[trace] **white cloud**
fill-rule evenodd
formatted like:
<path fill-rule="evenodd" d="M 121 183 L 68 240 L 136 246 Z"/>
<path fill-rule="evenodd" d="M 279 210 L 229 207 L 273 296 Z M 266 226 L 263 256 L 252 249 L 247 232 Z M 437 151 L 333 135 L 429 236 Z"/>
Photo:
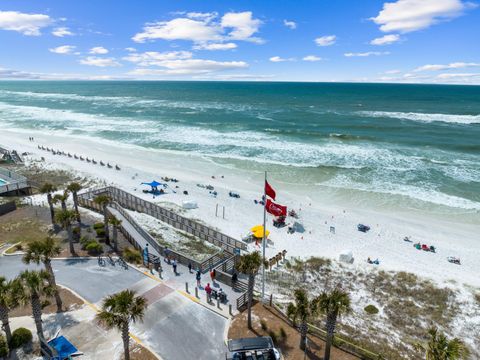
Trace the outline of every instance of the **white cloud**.
<path fill-rule="evenodd" d="M 310 55 L 303 57 L 303 59 L 301 60 L 307 61 L 314 62 L 322 60 L 323 59 L 319 57 L 314 55 Z"/>
<path fill-rule="evenodd" d="M 99 47 L 94 47 L 90 49 L 89 53 L 92 54 L 106 54 L 110 51 L 109 50 L 101 46 L 97 46 Z"/>
<path fill-rule="evenodd" d="M 251 36 L 257 32 L 262 22 L 258 19 L 253 19 L 251 10 L 244 12 L 236 13 L 232 12 L 224 14 L 221 20 L 221 26 L 224 28 L 231 28 L 233 29 L 228 35 L 229 38 L 236 40 L 249 40 Z"/>
<path fill-rule="evenodd" d="M 57 27 L 59 28 L 55 28 L 52 32 L 52 35 L 59 37 L 71 36 L 75 35 L 74 33 L 70 31 L 67 27 Z"/>
<path fill-rule="evenodd" d="M 151 23 L 147 23 L 144 27 L 142 32 L 136 34 L 132 39 L 136 42 L 142 43 L 158 39 L 169 40 L 186 40 L 198 43 L 216 42 L 217 43 L 232 40 L 236 40 L 251 41 L 260 43 L 264 40 L 251 36 L 257 32 L 262 22 L 258 19 L 254 19 L 251 11 L 247 11 L 238 13 L 234 12 L 225 13 L 219 20 L 217 13 L 188 13 L 182 17 L 176 18 L 171 20 Z"/>
<path fill-rule="evenodd" d="M 322 36 L 315 39 L 315 43 L 319 46 L 330 46 L 336 43 L 336 36 L 334 35 L 325 35 L 327 36 Z"/>
<path fill-rule="evenodd" d="M 178 18 L 164 22 L 159 22 L 147 24 L 143 29 L 143 32 L 136 34 L 132 39 L 136 42 L 143 43 L 149 40 L 161 39 L 168 40 L 188 40 L 196 42 L 209 41 L 219 41 L 223 38 L 220 34 L 221 30 L 219 26 L 212 26 L 205 22 L 186 18 Z"/>
<path fill-rule="evenodd" d="M 128 47 L 124 49 L 127 51 L 130 52 L 134 52 L 138 51 L 134 48 L 132 47 Z"/>
<path fill-rule="evenodd" d="M 54 48 L 50 48 L 49 51 L 53 53 L 62 54 L 71 54 L 76 48 L 76 46 L 68 45 L 64 45 Z"/>
<path fill-rule="evenodd" d="M 397 74 L 401 73 L 401 71 L 396 69 L 392 69 L 394 70 L 390 70 L 383 72 L 386 74 Z"/>
<path fill-rule="evenodd" d="M 400 36 L 397 34 L 388 34 L 390 35 L 385 35 L 382 37 L 377 38 L 373 39 L 370 43 L 372 45 L 387 45 L 400 41 Z"/>
<path fill-rule="evenodd" d="M 284 20 L 283 19 L 283 24 L 287 27 L 293 30 L 294 29 L 296 29 L 297 25 L 294 21 Z"/>
<path fill-rule="evenodd" d="M 156 52 L 133 53 L 123 58 L 124 60 L 135 63 L 141 66 L 163 66 L 165 61 L 176 60 L 183 60 L 192 58 L 192 53 L 187 51 L 172 51 L 170 52 L 162 52 L 164 53 Z"/>
<path fill-rule="evenodd" d="M 228 43 L 203 43 L 192 46 L 194 50 L 229 50 L 237 48 L 237 44 L 230 42 Z"/>
<path fill-rule="evenodd" d="M 80 64 L 92 66 L 103 67 L 115 67 L 120 66 L 122 65 L 113 58 L 106 58 L 91 56 L 89 56 L 85 58 L 80 60 Z"/>
<path fill-rule="evenodd" d="M 16 31 L 28 36 L 37 36 L 41 35 L 40 30 L 45 27 L 50 25 L 52 22 L 51 18 L 47 15 L 41 14 L 31 14 L 21 13 L 17 11 L 0 11 L 0 29 L 5 30 Z"/>
<path fill-rule="evenodd" d="M 362 57 L 375 56 L 388 55 L 391 53 L 389 52 L 382 52 L 370 51 L 372 52 L 354 53 L 345 53 L 344 56 L 347 57 Z"/>
<path fill-rule="evenodd" d="M 460 16 L 466 9 L 476 6 L 471 3 L 460 0 L 398 0 L 394 2 L 383 3 L 383 8 L 376 17 L 370 19 L 380 26 L 380 30 L 384 32 L 389 32 L 396 31 L 405 33 L 427 28 L 440 21 L 454 18 Z"/>
<path fill-rule="evenodd" d="M 295 58 L 282 58 L 278 56 L 274 56 L 270 58 L 269 57 L 269 61 L 274 62 L 280 62 L 295 61 Z"/>
<path fill-rule="evenodd" d="M 188 59 L 184 60 L 179 60 L 163 61 L 160 66 L 165 69 L 138 68 L 128 74 L 135 75 L 145 76 L 152 75 L 194 75 L 207 74 L 218 71 L 226 70 L 239 69 L 248 67 L 248 63 L 241 61 L 233 61 L 223 62 L 211 60 L 195 59 Z"/>
<path fill-rule="evenodd" d="M 440 74 L 436 77 L 439 79 L 452 79 L 465 78 L 480 77 L 480 73 L 442 73 L 444 74 Z"/>
<path fill-rule="evenodd" d="M 480 66 L 480 63 L 472 63 L 458 62 L 454 62 L 456 63 L 445 64 L 447 65 L 435 64 L 429 64 L 419 67 L 414 70 L 415 72 L 426 71 L 435 71 L 453 69 L 457 69 L 471 67 L 475 67 Z"/>

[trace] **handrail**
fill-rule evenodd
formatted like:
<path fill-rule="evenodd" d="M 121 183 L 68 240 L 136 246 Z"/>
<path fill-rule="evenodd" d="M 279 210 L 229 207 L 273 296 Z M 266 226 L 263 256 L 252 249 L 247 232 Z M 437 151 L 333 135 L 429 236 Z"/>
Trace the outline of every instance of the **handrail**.
<path fill-rule="evenodd" d="M 147 201 L 115 187 L 110 186 L 102 188 L 90 190 L 79 195 L 79 197 L 86 198 L 91 198 L 95 195 L 102 193 L 107 193 L 124 208 L 129 208 L 136 211 L 143 212 L 179 229 L 187 232 L 220 247 L 226 251 L 233 254 L 237 248 L 247 250 L 247 245 L 244 241 L 237 240 L 218 231 L 208 227 L 193 220 L 186 218 L 158 205 Z"/>

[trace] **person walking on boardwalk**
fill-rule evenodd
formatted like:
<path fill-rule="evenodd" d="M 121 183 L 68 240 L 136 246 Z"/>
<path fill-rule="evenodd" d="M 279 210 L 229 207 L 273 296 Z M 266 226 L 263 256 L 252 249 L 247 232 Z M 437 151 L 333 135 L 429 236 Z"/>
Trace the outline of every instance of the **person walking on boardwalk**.
<path fill-rule="evenodd" d="M 216 271 L 217 270 L 213 269 L 210 271 L 210 275 L 212 283 L 215 284 Z"/>
<path fill-rule="evenodd" d="M 234 271 L 232 275 L 231 281 L 232 283 L 232 289 L 235 289 L 235 286 L 238 280 L 238 276 L 236 272 Z"/>
<path fill-rule="evenodd" d="M 199 269 L 198 269 L 196 273 L 197 287 L 200 287 L 201 285 L 201 273 Z"/>
<path fill-rule="evenodd" d="M 191 272 L 192 268 L 192 265 L 190 261 L 189 260 L 188 267 L 189 273 L 192 273 L 192 270 Z"/>
<path fill-rule="evenodd" d="M 169 264 L 170 264 L 170 251 L 167 246 L 164 250 L 165 259 L 163 260 L 166 262 Z"/>
<path fill-rule="evenodd" d="M 207 295 L 207 302 L 210 303 L 211 301 L 211 297 L 212 289 L 209 282 L 208 284 L 207 282 L 207 286 L 205 287 L 205 291 Z"/>
<path fill-rule="evenodd" d="M 175 273 L 176 276 L 177 274 L 177 264 L 176 259 L 173 259 L 172 265 L 174 273 Z"/>

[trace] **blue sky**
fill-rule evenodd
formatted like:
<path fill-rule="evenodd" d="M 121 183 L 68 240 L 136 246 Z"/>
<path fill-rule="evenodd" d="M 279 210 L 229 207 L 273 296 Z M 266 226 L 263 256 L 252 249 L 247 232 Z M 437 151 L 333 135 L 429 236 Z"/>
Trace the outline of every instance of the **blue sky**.
<path fill-rule="evenodd" d="M 248 1 L 195 1 L 137 0 L 133 1 L 89 0 L 76 1 L 2 0 L 0 4 L 0 79 L 148 79 L 308 81 L 339 81 L 480 84 L 480 8 L 476 2 L 457 0 L 401 0 L 379 1 L 374 0 Z"/>

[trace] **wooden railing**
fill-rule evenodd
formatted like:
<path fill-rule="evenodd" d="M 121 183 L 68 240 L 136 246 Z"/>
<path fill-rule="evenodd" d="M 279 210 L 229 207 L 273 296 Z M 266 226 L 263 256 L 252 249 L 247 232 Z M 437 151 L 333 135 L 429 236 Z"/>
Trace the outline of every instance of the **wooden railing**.
<path fill-rule="evenodd" d="M 247 243 L 235 239 L 207 226 L 177 214 L 173 211 L 162 207 L 158 205 L 147 201 L 115 187 L 107 187 L 80 194 L 79 197 L 86 198 L 91 198 L 101 193 L 106 193 L 121 206 L 125 208 L 147 214 L 160 220 L 180 230 L 184 231 L 201 239 L 209 242 L 221 248 L 225 251 L 231 254 L 235 253 L 236 249 L 247 250 Z"/>
<path fill-rule="evenodd" d="M 186 266 L 190 263 L 194 269 L 199 269 L 203 273 L 214 267 L 224 260 L 224 256 L 223 252 L 216 253 L 202 262 L 197 261 L 178 251 L 169 248 L 169 254 L 175 258 L 179 263 Z M 115 201 L 112 201 L 110 206 L 119 212 L 145 241 L 162 256 L 165 256 L 165 246 L 158 243 L 154 237 L 153 237 L 137 223 L 135 219 L 119 204 Z M 80 205 L 102 213 L 103 209 L 92 200 L 93 196 L 85 196 L 82 194 L 79 198 L 79 203 Z M 129 233 L 125 226 L 120 225 L 120 230 L 133 245 L 138 249 L 142 248 L 133 235 Z M 94 196 L 106 192 L 101 189 L 91 193 L 90 194 Z"/>

